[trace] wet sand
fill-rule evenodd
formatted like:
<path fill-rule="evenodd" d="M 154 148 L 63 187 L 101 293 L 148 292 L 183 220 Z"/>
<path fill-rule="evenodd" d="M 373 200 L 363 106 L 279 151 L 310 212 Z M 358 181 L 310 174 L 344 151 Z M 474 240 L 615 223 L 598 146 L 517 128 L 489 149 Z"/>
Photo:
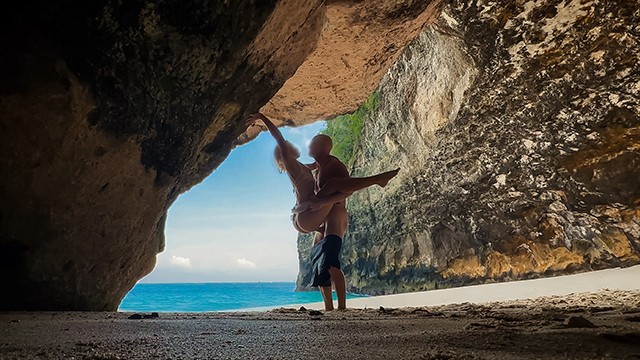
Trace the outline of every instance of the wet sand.
<path fill-rule="evenodd" d="M 40 358 L 49 359 L 69 358 L 82 359 L 398 359 L 634 359 L 640 358 L 640 290 L 604 290 L 596 292 L 477 304 L 466 303 L 414 308 L 354 309 L 317 315 L 307 310 L 283 308 L 265 312 L 159 314 L 158 318 L 132 320 L 129 313 L 0 313 L 0 359 Z"/>

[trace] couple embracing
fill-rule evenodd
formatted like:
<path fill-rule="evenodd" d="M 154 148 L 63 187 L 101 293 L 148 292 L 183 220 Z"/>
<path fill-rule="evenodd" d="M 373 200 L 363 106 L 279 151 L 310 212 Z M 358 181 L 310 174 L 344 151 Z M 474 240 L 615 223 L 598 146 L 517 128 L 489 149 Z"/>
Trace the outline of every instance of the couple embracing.
<path fill-rule="evenodd" d="M 398 173 L 398 169 L 369 177 L 357 178 L 350 177 L 348 170 L 342 162 L 330 154 L 332 147 L 332 140 L 329 136 L 320 134 L 314 137 L 309 146 L 309 155 L 316 161 L 311 164 L 304 164 L 299 161 L 300 153 L 294 145 L 285 140 L 278 128 L 263 114 L 254 114 L 246 121 L 249 126 L 256 125 L 256 122 L 262 122 L 277 142 L 274 154 L 276 164 L 280 170 L 287 173 L 295 190 L 297 202 L 292 215 L 293 226 L 301 233 L 315 232 L 314 245 L 311 252 L 313 269 L 313 286 L 320 287 L 326 311 L 334 310 L 332 296 L 332 283 L 338 299 L 338 309 L 346 309 L 346 285 L 344 275 L 340 268 L 339 254 L 341 249 L 342 239 L 347 229 L 348 217 L 345 200 L 354 192 L 375 185 L 383 187 Z"/>

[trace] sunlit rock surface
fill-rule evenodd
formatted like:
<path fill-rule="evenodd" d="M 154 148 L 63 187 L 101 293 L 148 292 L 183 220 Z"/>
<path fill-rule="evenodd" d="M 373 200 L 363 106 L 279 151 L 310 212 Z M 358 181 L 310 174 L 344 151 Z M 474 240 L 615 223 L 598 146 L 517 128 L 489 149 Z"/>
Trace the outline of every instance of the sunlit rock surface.
<path fill-rule="evenodd" d="M 392 0 L 369 0 L 327 2 L 323 22 L 324 26 L 315 48 L 296 72 L 261 110 L 279 125 L 301 125 L 351 112 L 358 108 L 376 87 L 387 70 L 397 59 L 408 42 L 416 37 L 427 23 L 432 22 L 439 14 L 444 2 L 440 0 L 422 1 Z M 249 141 L 257 134 L 259 127 L 251 127 L 240 137 L 239 142 Z"/>
<path fill-rule="evenodd" d="M 353 196 L 349 204 L 350 224 L 343 248 L 344 269 L 350 290 L 372 294 L 408 291 L 543 276 L 640 263 L 640 55 L 639 32 L 640 8 L 636 1 L 569 1 L 455 1 L 446 7 L 440 18 L 411 43 L 378 87 L 379 109 L 366 119 L 362 140 L 352 169 L 354 175 L 366 175 L 401 166 L 400 176 L 385 189 L 372 189 Z M 308 237 L 299 237 L 300 263 L 299 288 L 304 289 L 310 283 Z"/>
<path fill-rule="evenodd" d="M 5 279 L 0 297 L 0 309 L 73 309 L 114 310 L 131 286 L 154 267 L 156 254 L 163 249 L 166 211 L 177 196 L 205 178 L 227 155 L 245 129 L 244 118 L 265 105 L 308 59 L 331 55 L 332 45 L 343 45 L 330 31 L 350 32 L 326 20 L 339 18 L 341 8 L 349 9 L 345 23 L 357 22 L 359 36 L 380 38 L 359 55 L 340 52 L 354 57 L 352 78 L 373 74 L 366 88 L 339 92 L 341 97 L 353 97 L 351 109 L 374 88 L 384 69 L 396 59 L 402 48 L 435 13 L 438 3 L 405 1 L 360 3 L 358 10 L 332 1 L 329 7 L 320 1 L 141 1 L 19 1 L 3 7 L 0 20 L 0 268 Z M 280 96 L 269 106 L 288 109 L 295 100 Z M 313 113 L 334 114 L 350 107 L 321 109 L 320 99 Z M 384 25 L 377 17 L 356 19 L 360 14 L 392 17 Z M 304 68 L 320 77 L 324 68 L 309 64 Z M 349 73 L 342 70 L 340 81 L 349 81 Z M 393 30 L 394 36 L 375 36 Z M 343 60 L 327 58 L 332 64 Z"/>

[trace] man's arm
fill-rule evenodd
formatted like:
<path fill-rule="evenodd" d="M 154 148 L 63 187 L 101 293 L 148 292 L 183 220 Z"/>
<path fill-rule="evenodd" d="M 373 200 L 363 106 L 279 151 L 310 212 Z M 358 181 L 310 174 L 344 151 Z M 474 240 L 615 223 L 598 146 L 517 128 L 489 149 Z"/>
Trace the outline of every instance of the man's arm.
<path fill-rule="evenodd" d="M 331 205 L 342 202 L 354 193 L 343 193 L 339 192 L 325 197 L 315 197 L 300 204 L 293 211 L 297 213 L 304 211 L 314 211 L 318 210 L 324 206 Z"/>
<path fill-rule="evenodd" d="M 340 192 L 324 197 L 315 197 L 309 201 L 309 209 L 312 211 L 317 210 L 322 207 L 326 205 L 332 205 L 344 201 L 354 193 L 347 193 Z"/>
<path fill-rule="evenodd" d="M 325 181 L 331 178 L 349 178 L 350 176 L 347 167 L 337 158 L 331 155 L 331 160 L 324 166 L 323 171 L 323 177 Z M 323 185 L 325 184 L 320 184 Z"/>
<path fill-rule="evenodd" d="M 326 192 L 325 186 L 329 180 L 335 178 L 339 179 L 350 178 L 350 175 L 345 165 L 338 159 L 332 156 L 329 162 L 322 166 L 321 180 L 319 184 L 320 188 L 316 192 L 316 194 L 320 194 L 324 188 L 325 190 L 323 196 L 314 198 L 314 208 L 319 208 L 324 204 L 331 203 L 335 204 L 343 201 L 353 193 L 349 192 L 339 192 L 328 194 Z"/>

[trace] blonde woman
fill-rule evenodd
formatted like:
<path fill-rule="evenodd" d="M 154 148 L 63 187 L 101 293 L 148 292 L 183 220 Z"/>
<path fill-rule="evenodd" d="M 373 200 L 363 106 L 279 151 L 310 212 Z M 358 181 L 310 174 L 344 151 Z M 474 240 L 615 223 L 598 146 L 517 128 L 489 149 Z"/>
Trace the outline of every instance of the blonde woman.
<path fill-rule="evenodd" d="M 294 145 L 284 139 L 279 129 L 263 114 L 258 113 L 251 116 L 246 123 L 249 127 L 259 121 L 263 122 L 277 143 L 274 153 L 275 163 L 280 170 L 287 173 L 295 190 L 297 203 L 292 217 L 293 225 L 299 232 L 306 233 L 317 231 L 325 221 L 334 204 L 344 200 L 354 192 L 375 185 L 383 187 L 398 173 L 399 169 L 368 177 L 360 178 L 329 179 L 325 185 L 316 193 L 316 181 L 312 172 L 316 168 L 316 164 L 304 164 L 299 161 L 300 152 Z"/>

